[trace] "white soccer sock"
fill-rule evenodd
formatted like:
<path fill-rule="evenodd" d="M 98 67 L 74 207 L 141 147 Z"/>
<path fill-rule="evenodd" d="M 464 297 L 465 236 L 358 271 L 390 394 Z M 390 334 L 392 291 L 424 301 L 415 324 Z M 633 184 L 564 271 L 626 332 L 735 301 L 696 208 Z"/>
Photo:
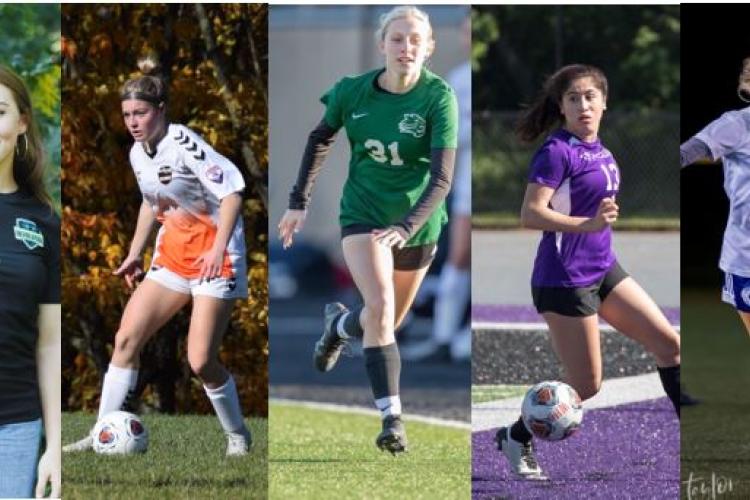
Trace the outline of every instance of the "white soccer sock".
<path fill-rule="evenodd" d="M 441 273 L 435 309 L 433 339 L 439 344 L 450 344 L 452 337 L 458 333 L 467 303 L 470 299 L 471 284 L 470 271 L 459 269 L 450 263 L 446 263 Z"/>
<path fill-rule="evenodd" d="M 204 385 L 204 389 L 212 404 L 216 414 L 225 432 L 240 432 L 245 426 L 242 414 L 237 390 L 235 382 L 231 374 L 226 383 L 221 387 L 214 389 L 209 388 Z"/>
<path fill-rule="evenodd" d="M 401 405 L 400 396 L 396 395 L 397 396 L 389 396 L 381 398 L 375 400 L 376 407 L 380 410 L 382 419 L 388 416 L 400 416 L 402 411 Z"/>
<path fill-rule="evenodd" d="M 100 418 L 110 412 L 120 410 L 130 391 L 134 390 L 137 382 L 138 374 L 138 369 L 122 368 L 109 364 L 108 370 L 104 378 L 98 416 Z"/>

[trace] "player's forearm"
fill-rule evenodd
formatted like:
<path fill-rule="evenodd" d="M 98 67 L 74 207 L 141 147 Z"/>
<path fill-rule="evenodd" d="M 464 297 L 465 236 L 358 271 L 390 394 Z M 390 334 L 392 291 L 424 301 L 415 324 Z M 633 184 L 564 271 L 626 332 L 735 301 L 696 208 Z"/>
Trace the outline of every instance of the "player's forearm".
<path fill-rule="evenodd" d="M 587 231 L 587 223 L 591 218 L 585 217 L 571 216 L 559 213 L 548 207 L 539 207 L 532 205 L 524 205 L 521 212 L 521 225 L 525 228 L 545 231 L 579 233 Z"/>
<path fill-rule="evenodd" d="M 431 150 L 431 166 L 430 179 L 428 185 L 414 206 L 403 220 L 395 225 L 404 231 L 403 237 L 408 240 L 416 233 L 445 199 L 449 192 L 452 183 L 456 151 L 455 149 L 437 148 Z"/>
<path fill-rule="evenodd" d="M 242 196 L 238 193 L 233 193 L 221 199 L 219 210 L 219 220 L 216 235 L 213 246 L 215 250 L 223 253 L 231 236 L 233 230 L 242 205 Z"/>
<path fill-rule="evenodd" d="M 42 406 L 45 435 L 48 450 L 61 452 L 61 390 L 60 386 L 61 374 L 61 304 L 41 304 L 38 321 L 39 335 L 36 352 L 37 374 L 40 398 Z"/>
<path fill-rule="evenodd" d="M 325 120 L 322 120 L 310 134 L 303 155 L 298 174 L 297 180 L 290 194 L 288 209 L 301 210 L 306 209 L 308 204 L 312 189 L 316 179 L 327 157 L 334 142 L 337 131 L 333 129 L 326 124 Z"/>
<path fill-rule="evenodd" d="M 681 168 L 700 160 L 707 159 L 713 161 L 712 153 L 708 146 L 702 141 L 694 137 L 691 138 L 680 146 L 680 158 Z"/>
<path fill-rule="evenodd" d="M 130 256 L 135 257 L 140 257 L 142 253 L 152 229 L 155 221 L 155 216 L 151 208 L 144 198 L 140 208 L 136 226 L 130 249 Z"/>

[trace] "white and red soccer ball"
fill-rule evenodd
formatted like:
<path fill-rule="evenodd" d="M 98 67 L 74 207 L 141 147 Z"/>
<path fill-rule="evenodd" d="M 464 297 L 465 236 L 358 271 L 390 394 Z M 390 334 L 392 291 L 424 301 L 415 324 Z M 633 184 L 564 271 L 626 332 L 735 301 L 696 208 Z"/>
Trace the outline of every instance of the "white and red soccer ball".
<path fill-rule="evenodd" d="M 122 411 L 114 411 L 105 415 L 97 421 L 93 431 L 93 449 L 97 454 L 120 455 L 143 453 L 148 449 L 148 431 L 139 417 L 131 413 Z"/>
<path fill-rule="evenodd" d="M 522 418 L 528 430 L 536 437 L 550 441 L 558 441 L 569 437 L 579 429 L 583 416 L 582 402 L 576 391 L 570 385 L 556 381 L 545 381 L 534 386 L 527 391 L 522 406 Z"/>

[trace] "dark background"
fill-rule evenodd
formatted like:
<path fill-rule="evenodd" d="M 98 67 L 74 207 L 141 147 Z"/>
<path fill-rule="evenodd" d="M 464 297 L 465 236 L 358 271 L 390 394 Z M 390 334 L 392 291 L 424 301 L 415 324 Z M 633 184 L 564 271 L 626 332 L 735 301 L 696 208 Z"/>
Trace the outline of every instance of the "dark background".
<path fill-rule="evenodd" d="M 737 96 L 736 91 L 742 60 L 750 55 L 750 38 L 747 27 L 747 5 L 722 5 L 689 4 L 681 6 L 682 31 L 681 36 L 681 141 L 684 142 L 726 111 L 746 106 Z M 728 210 L 727 198 L 723 190 L 723 173 L 720 164 L 709 165 L 694 165 L 683 169 L 681 177 L 681 278 L 683 287 L 710 287 L 716 289 L 717 297 L 724 277 L 717 267 Z"/>

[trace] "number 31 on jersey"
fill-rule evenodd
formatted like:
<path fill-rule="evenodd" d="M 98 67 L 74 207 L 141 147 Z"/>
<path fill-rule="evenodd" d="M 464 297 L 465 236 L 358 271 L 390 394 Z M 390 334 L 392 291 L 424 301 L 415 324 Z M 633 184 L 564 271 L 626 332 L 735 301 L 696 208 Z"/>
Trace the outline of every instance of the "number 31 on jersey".
<path fill-rule="evenodd" d="M 372 159 L 380 163 L 388 163 L 392 166 L 400 166 L 405 165 L 398 152 L 398 142 L 391 142 L 387 147 L 387 152 L 385 146 L 381 141 L 374 139 L 367 139 L 364 145 Z"/>

